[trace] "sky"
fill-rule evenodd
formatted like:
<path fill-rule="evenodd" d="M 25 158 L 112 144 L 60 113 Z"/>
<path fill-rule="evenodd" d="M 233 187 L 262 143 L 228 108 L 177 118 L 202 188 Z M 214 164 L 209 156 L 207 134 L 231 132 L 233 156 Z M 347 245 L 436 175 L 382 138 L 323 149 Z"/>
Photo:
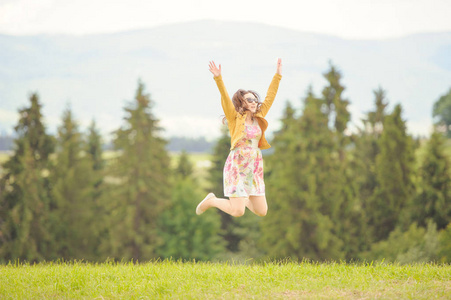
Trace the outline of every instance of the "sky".
<path fill-rule="evenodd" d="M 251 22 L 266 24 L 306 32 L 324 34 L 352 40 L 372 40 L 396 38 L 412 34 L 438 32 L 451 32 L 451 0 L 271 0 L 229 0 L 225 1 L 195 0 L 75 0 L 0 0 L 0 34 L 15 35 L 60 34 L 82 35 L 112 33 L 140 29 L 145 29 L 175 23 L 204 20 Z M 7 118 L 0 108 L 0 121 Z M 16 112 L 11 112 L 11 118 L 17 118 Z"/>
<path fill-rule="evenodd" d="M 302 31 L 332 35 L 348 39 L 383 39 L 403 36 L 416 33 L 451 31 L 451 0 L 276 0 L 231 0 L 223 1 L 201 0 L 157 0 L 124 0 L 120 1 L 98 0 L 0 0 L 0 34 L 17 35 L 52 34 L 71 34 L 80 35 L 115 32 L 154 27 L 167 24 L 198 20 L 245 21 L 262 23 Z"/>

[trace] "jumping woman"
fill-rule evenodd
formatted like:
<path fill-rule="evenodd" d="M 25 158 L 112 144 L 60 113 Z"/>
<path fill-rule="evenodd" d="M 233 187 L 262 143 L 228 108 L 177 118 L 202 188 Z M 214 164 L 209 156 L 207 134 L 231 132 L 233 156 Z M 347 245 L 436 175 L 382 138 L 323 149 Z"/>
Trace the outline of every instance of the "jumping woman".
<path fill-rule="evenodd" d="M 261 150 L 271 148 L 264 135 L 269 123 L 264 118 L 268 112 L 275 98 L 281 78 L 281 59 L 279 58 L 277 64 L 277 70 L 268 89 L 266 97 L 262 104 L 257 93 L 253 91 L 240 89 L 230 99 L 221 76 L 221 64 L 217 68 L 214 62 L 209 62 L 209 69 L 213 76 L 221 95 L 221 101 L 231 138 L 231 150 L 225 163 L 223 174 L 224 194 L 229 200 L 216 197 L 213 193 L 209 193 L 199 204 L 196 209 L 196 214 L 200 215 L 211 207 L 215 207 L 235 217 L 243 216 L 246 207 L 258 216 L 265 216 L 268 208 L 265 193 L 265 187 L 263 175 L 263 162 Z"/>

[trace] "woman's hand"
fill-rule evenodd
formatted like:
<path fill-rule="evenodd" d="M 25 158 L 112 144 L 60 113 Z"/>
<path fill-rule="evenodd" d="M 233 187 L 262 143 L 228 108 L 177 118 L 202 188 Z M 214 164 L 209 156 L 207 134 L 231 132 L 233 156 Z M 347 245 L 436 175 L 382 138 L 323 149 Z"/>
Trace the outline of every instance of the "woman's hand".
<path fill-rule="evenodd" d="M 281 75 L 281 66 L 282 68 L 281 58 L 278 58 L 277 66 L 277 70 L 276 73 L 280 75 Z"/>
<path fill-rule="evenodd" d="M 214 76 L 217 77 L 221 75 L 221 64 L 219 64 L 219 68 L 218 69 L 213 61 L 210 61 L 209 65 L 209 69 L 211 73 L 213 73 Z"/>

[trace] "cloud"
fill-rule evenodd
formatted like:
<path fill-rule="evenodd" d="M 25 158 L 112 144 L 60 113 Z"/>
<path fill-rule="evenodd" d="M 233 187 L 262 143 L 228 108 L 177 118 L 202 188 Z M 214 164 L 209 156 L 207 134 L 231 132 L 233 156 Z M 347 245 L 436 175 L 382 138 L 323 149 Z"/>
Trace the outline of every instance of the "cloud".
<path fill-rule="evenodd" d="M 108 33 L 202 19 L 210 19 L 226 21 L 243 21 L 263 23 L 304 31 L 334 35 L 353 39 L 360 38 L 369 39 L 401 36 L 418 32 L 443 31 L 451 30 L 449 19 L 449 11 L 451 11 L 451 2 L 447 0 L 382 0 L 378 1 L 368 0 L 319 0 L 315 1 L 303 0 L 298 1 L 280 0 L 277 4 L 273 1 L 251 1 L 231 0 L 221 3 L 204 0 L 183 1 L 179 0 L 157 1 L 131 0 L 127 1 L 87 0 L 70 1 L 66 0 L 14 0 L 0 3 L 0 33 L 12 34 L 62 33 L 77 34 Z"/>
<path fill-rule="evenodd" d="M 16 124 L 19 118 L 19 114 L 15 111 L 11 111 L 2 109 L 0 109 L 0 127 L 5 133 L 10 134 L 13 132 L 13 128 Z"/>
<path fill-rule="evenodd" d="M 49 18 L 49 14 L 54 0 L 41 0 L 37 1 L 27 0 L 9 0 L 7 1 L 3 1 L 0 5 L 0 32 L 11 34 L 29 34 L 36 30 L 41 30 L 45 28 L 39 26 L 42 21 Z"/>

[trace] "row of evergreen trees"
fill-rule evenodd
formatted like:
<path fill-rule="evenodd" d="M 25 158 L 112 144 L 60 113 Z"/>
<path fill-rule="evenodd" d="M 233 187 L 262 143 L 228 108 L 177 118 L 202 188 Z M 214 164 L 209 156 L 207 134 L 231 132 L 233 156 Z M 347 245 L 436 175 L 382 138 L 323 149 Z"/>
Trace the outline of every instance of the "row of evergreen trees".
<path fill-rule="evenodd" d="M 56 137 L 49 136 L 42 121 L 41 106 L 37 94 L 30 96 L 30 106 L 20 110 L 20 119 L 16 129 L 15 152 L 3 166 L 0 188 L 0 260 L 6 262 L 16 259 L 30 261 L 65 259 L 81 259 L 96 261 L 107 259 L 146 260 L 158 257 L 191 258 L 207 260 L 217 256 L 223 249 L 218 233 L 220 222 L 213 217 L 199 218 L 193 214 L 193 203 L 203 197 L 196 184 L 187 154 L 183 154 L 176 170 L 171 170 L 169 155 L 165 148 L 167 142 L 160 137 L 157 119 L 151 113 L 151 98 L 144 90 L 144 85 L 140 82 L 133 102 L 125 108 L 124 124 L 114 132 L 114 145 L 116 156 L 108 161 L 103 158 L 101 137 L 93 121 L 86 135 L 82 133 L 69 108 L 65 110 Z"/>
<path fill-rule="evenodd" d="M 384 251 L 375 250 L 393 234 L 416 231 L 418 227 L 425 228 L 430 224 L 434 230 L 444 230 L 449 223 L 448 234 L 451 230 L 451 199 L 450 188 L 451 180 L 448 159 L 445 155 L 442 135 L 436 132 L 432 135 L 426 146 L 427 151 L 417 163 L 415 153 L 419 145 L 406 131 L 405 121 L 401 117 L 402 110 L 400 105 L 396 105 L 391 113 L 386 112 L 387 104 L 384 89 L 375 90 L 375 109 L 367 114 L 358 133 L 350 135 L 347 130 L 350 114 L 347 108 L 349 102 L 341 96 L 344 88 L 341 82 L 341 74 L 332 66 L 324 76 L 329 84 L 323 89 L 321 97 L 316 97 L 310 89 L 304 100 L 302 114 L 298 117 L 291 105 L 287 104 L 282 128 L 273 141 L 275 152 L 269 159 L 268 195 L 273 204 L 273 212 L 262 225 L 262 238 L 270 257 L 296 256 L 321 260 L 328 259 L 375 259 L 402 260 L 401 255 L 408 255 L 403 261 L 433 260 L 449 260 L 451 256 L 443 250 L 451 244 L 443 232 L 441 247 L 436 242 L 434 252 L 418 254 L 416 258 L 406 252 L 413 251 L 424 252 L 424 238 L 410 241 L 408 249 L 399 249 L 406 246 L 393 239 L 389 247 L 395 249 L 396 255 L 390 255 Z"/>
<path fill-rule="evenodd" d="M 327 84 L 318 98 L 310 87 L 303 100 L 301 114 L 288 102 L 285 109 L 281 128 L 272 142 L 274 153 L 265 157 L 265 178 L 269 211 L 265 218 L 260 219 L 250 215 L 236 220 L 222 213 L 222 222 L 229 251 L 271 258 L 306 258 L 316 260 L 367 260 L 382 259 L 401 262 L 432 261 L 451 262 L 451 170 L 445 147 L 445 139 L 442 133 L 434 132 L 424 145 L 407 134 L 401 106 L 396 104 L 392 112 L 387 112 L 388 103 L 385 92 L 381 87 L 374 91 L 375 109 L 366 114 L 357 133 L 350 133 L 348 126 L 350 115 L 348 109 L 349 101 L 342 96 L 344 89 L 339 71 L 332 64 L 324 76 Z M 222 165 L 228 151 L 229 139 L 225 130 L 215 149 L 211 179 L 215 185 L 215 192 L 221 193 L 222 183 Z M 442 115 L 446 116 L 451 107 L 444 107 Z"/>
<path fill-rule="evenodd" d="M 226 259 L 271 258 L 369 260 L 382 258 L 404 262 L 437 260 L 451 262 L 451 234 L 450 173 L 448 160 L 444 152 L 444 137 L 437 132 L 431 136 L 421 156 L 415 155 L 420 144 L 407 135 L 399 104 L 391 113 L 387 113 L 385 93 L 382 89 L 375 90 L 376 108 L 367 114 L 359 133 L 350 134 L 348 128 L 350 117 L 347 100 L 342 97 L 341 75 L 332 65 L 325 76 L 328 83 L 320 97 L 315 96 L 311 89 L 307 92 L 300 115 L 288 102 L 282 121 L 283 125 L 272 142 L 274 153 L 265 156 L 265 171 L 269 209 L 268 216 L 261 218 L 249 213 L 238 219 L 214 210 L 197 217 L 193 211 L 207 191 L 202 190 L 186 153 L 182 153 L 176 166 L 172 166 L 156 118 L 151 113 L 152 101 L 140 81 L 134 100 L 126 106 L 123 124 L 114 132 L 115 157 L 104 160 L 101 138 L 94 121 L 86 134 L 81 131 L 69 108 L 65 110 L 56 137 L 50 136 L 42 122 L 41 107 L 36 93 L 30 97 L 30 106 L 19 111 L 20 119 L 16 128 L 15 152 L 2 167 L 0 183 L 0 261 L 5 262 L 17 259 L 31 261 L 63 259 L 82 259 L 101 262 L 106 259 L 145 260 L 156 258 L 176 258 L 201 260 Z M 208 177 L 211 192 L 222 196 L 222 170 L 230 145 L 227 129 L 223 127 L 222 135 L 216 144 Z"/>

